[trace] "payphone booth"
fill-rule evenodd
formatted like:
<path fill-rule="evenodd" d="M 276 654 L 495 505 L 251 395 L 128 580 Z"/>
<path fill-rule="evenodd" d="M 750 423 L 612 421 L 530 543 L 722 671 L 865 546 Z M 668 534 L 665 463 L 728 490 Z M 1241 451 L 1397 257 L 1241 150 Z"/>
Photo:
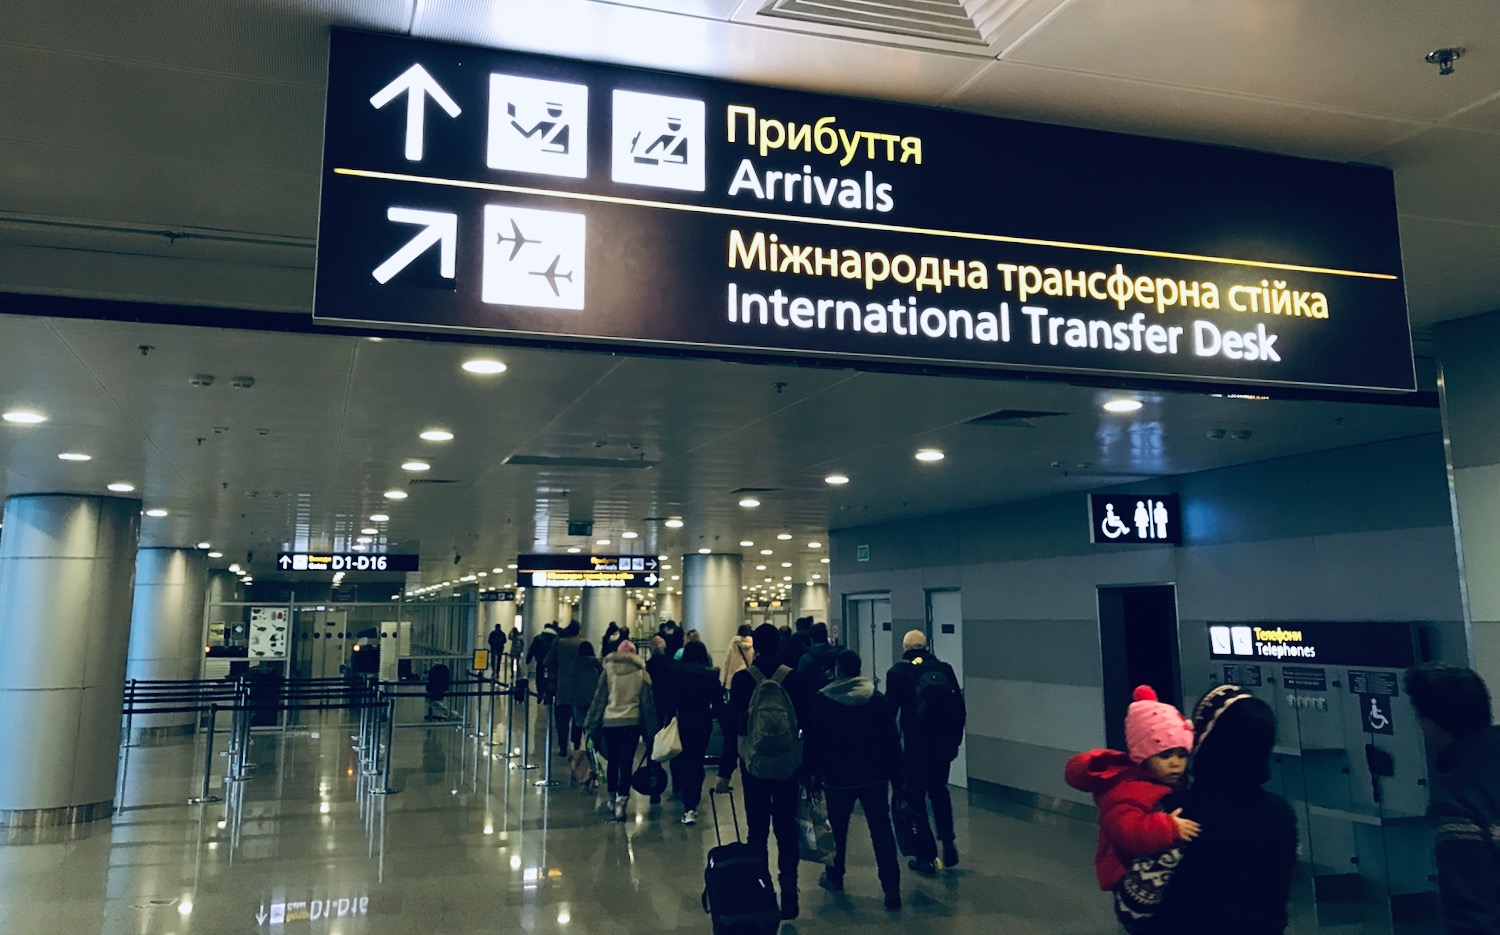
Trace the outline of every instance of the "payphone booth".
<path fill-rule="evenodd" d="M 1417 659 L 1415 626 L 1404 622 L 1237 622 L 1207 624 L 1214 681 L 1235 684 L 1268 702 L 1276 712 L 1279 731 L 1272 764 L 1272 787 L 1298 811 L 1300 884 L 1310 885 L 1320 927 L 1345 926 L 1366 933 L 1426 933 L 1437 914 L 1430 831 L 1425 816 L 1428 798 L 1427 759 L 1416 714 L 1403 695 L 1400 676 Z"/>

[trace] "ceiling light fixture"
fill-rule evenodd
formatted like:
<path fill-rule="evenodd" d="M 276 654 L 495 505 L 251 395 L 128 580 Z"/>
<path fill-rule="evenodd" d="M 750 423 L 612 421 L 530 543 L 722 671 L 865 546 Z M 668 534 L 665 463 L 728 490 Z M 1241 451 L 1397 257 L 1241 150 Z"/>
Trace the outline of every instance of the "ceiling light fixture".
<path fill-rule="evenodd" d="M 356 538 L 356 542 L 360 544 L 367 544 L 373 541 L 372 537 L 364 536 Z"/>
<path fill-rule="evenodd" d="M 622 533 L 622 538 L 627 540 L 632 539 L 638 538 L 638 533 L 631 531 L 627 531 Z"/>
<path fill-rule="evenodd" d="M 496 360 L 484 358 L 478 358 L 464 362 L 461 367 L 466 372 L 483 375 L 493 375 L 503 373 L 508 369 L 506 364 Z"/>
<path fill-rule="evenodd" d="M 362 535 L 377 535 L 379 531 L 376 527 L 365 527 L 360 530 Z"/>
<path fill-rule="evenodd" d="M 107 489 L 111 491 L 120 493 L 131 492 L 136 489 L 134 485 L 126 482 L 118 482 L 107 485 Z"/>
<path fill-rule="evenodd" d="M 788 533 L 777 534 L 777 539 L 779 540 L 786 541 L 791 539 L 792 535 Z"/>
<path fill-rule="evenodd" d="M 40 413 L 29 410 L 10 410 L 3 414 L 4 421 L 16 424 L 39 424 L 47 421 L 47 417 Z"/>
<path fill-rule="evenodd" d="M 945 453 L 939 449 L 931 448 L 918 449 L 914 456 L 919 461 L 927 463 L 934 463 L 945 459 Z"/>
<path fill-rule="evenodd" d="M 674 518 L 666 520 L 664 524 L 667 528 L 674 528 L 672 529 L 682 528 L 684 524 L 683 520 Z"/>
<path fill-rule="evenodd" d="M 392 489 L 383 493 L 383 495 L 386 499 L 397 500 L 402 500 L 408 498 L 409 494 L 405 491 L 397 490 Z"/>
<path fill-rule="evenodd" d="M 369 517 L 372 522 L 386 522 L 390 519 L 389 515 L 381 513 L 383 514 L 374 514 Z"/>
<path fill-rule="evenodd" d="M 698 554 L 711 554 L 711 548 L 703 547 L 698 550 Z"/>
<path fill-rule="evenodd" d="M 581 552 L 581 549 L 578 547 L 569 547 L 566 551 L 570 554 L 577 554 Z"/>
<path fill-rule="evenodd" d="M 144 512 L 146 516 L 158 518 L 168 516 L 168 511 L 160 508 L 154 508 Z"/>
<path fill-rule="evenodd" d="M 58 458 L 61 460 L 75 462 L 86 462 L 92 460 L 92 456 L 84 453 L 66 452 L 58 454 Z"/>
<path fill-rule="evenodd" d="M 222 558 L 224 553 L 217 551 L 211 551 L 207 553 L 207 557 L 213 559 Z"/>
<path fill-rule="evenodd" d="M 750 540 L 741 540 L 738 544 L 742 547 L 754 547 L 754 542 Z"/>
<path fill-rule="evenodd" d="M 431 465 L 425 462 L 415 461 L 408 461 L 401 465 L 403 470 L 414 472 L 421 472 L 431 470 Z"/>
<path fill-rule="evenodd" d="M 824 478 L 825 483 L 832 485 L 844 485 L 849 483 L 849 477 L 843 474 L 837 473 L 833 473 Z"/>
<path fill-rule="evenodd" d="M 807 547 L 810 549 L 820 549 L 823 544 L 817 541 L 810 541 Z"/>
<path fill-rule="evenodd" d="M 761 564 L 755 566 L 755 570 L 759 571 L 763 571 L 767 570 L 767 565 Z"/>
<path fill-rule="evenodd" d="M 600 546 L 607 546 L 611 544 L 611 540 L 607 539 L 599 539 L 595 541 L 595 545 Z"/>
<path fill-rule="evenodd" d="M 1107 412 L 1118 414 L 1126 414 L 1136 412 L 1143 408 L 1143 403 L 1137 399 L 1127 398 L 1116 398 L 1105 402 L 1101 407 Z"/>
<path fill-rule="evenodd" d="M 211 548 L 211 543 L 205 541 L 203 542 L 199 542 L 196 547 L 201 550 L 206 550 Z"/>
<path fill-rule="evenodd" d="M 438 442 L 444 442 L 453 440 L 454 434 L 448 431 L 440 429 L 430 429 L 420 433 L 420 438 L 427 441 Z"/>
<path fill-rule="evenodd" d="M 761 549 L 759 554 L 766 555 L 772 555 L 774 550 L 770 549 Z"/>
<path fill-rule="evenodd" d="M 761 505 L 759 500 L 749 497 L 739 500 L 738 505 L 744 508 L 755 508 Z"/>

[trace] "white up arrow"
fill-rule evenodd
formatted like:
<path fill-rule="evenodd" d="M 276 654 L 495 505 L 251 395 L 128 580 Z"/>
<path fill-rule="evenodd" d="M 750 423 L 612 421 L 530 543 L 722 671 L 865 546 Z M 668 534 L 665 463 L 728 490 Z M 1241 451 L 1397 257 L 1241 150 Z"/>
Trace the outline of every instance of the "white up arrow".
<path fill-rule="evenodd" d="M 457 214 L 392 207 L 387 212 L 389 220 L 394 222 L 426 225 L 425 229 L 374 270 L 372 275 L 382 286 L 435 243 L 441 242 L 440 273 L 445 278 L 456 278 Z"/>
<path fill-rule="evenodd" d="M 420 161 L 423 156 L 425 96 L 429 96 L 452 117 L 456 117 L 462 112 L 456 103 L 419 64 L 415 64 L 372 97 L 369 102 L 378 110 L 403 93 L 408 94 L 405 157 L 411 161 Z"/>

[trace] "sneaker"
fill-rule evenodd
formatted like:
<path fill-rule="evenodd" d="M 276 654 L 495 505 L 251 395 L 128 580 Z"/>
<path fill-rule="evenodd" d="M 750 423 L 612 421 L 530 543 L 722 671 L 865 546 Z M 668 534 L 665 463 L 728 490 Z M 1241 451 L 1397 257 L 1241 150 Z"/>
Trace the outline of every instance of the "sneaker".
<path fill-rule="evenodd" d="M 681 824 L 686 825 L 694 825 L 696 822 L 696 810 L 690 809 L 685 811 L 685 812 L 681 819 Z"/>
<path fill-rule="evenodd" d="M 628 800 L 628 796 L 622 795 L 616 796 L 614 807 L 614 817 L 616 821 L 621 822 L 626 821 L 626 809 Z"/>
<path fill-rule="evenodd" d="M 799 914 L 799 900 L 797 888 L 793 886 L 783 886 L 781 894 L 780 915 L 783 920 L 792 920 L 797 918 Z"/>
<path fill-rule="evenodd" d="M 942 863 L 944 867 L 949 868 L 956 867 L 959 863 L 959 855 L 954 841 L 943 841 L 942 854 Z"/>
<path fill-rule="evenodd" d="M 884 909 L 891 911 L 896 911 L 901 909 L 902 905 L 901 897 L 898 891 L 891 891 L 884 894 Z"/>
<path fill-rule="evenodd" d="M 825 869 L 821 875 L 818 882 L 821 887 L 832 892 L 842 892 L 844 887 L 842 875 L 834 875 L 831 869 Z"/>
<path fill-rule="evenodd" d="M 937 872 L 937 868 L 934 861 L 920 861 L 916 859 L 912 859 L 908 861 L 908 866 L 910 870 L 924 876 L 935 876 Z"/>

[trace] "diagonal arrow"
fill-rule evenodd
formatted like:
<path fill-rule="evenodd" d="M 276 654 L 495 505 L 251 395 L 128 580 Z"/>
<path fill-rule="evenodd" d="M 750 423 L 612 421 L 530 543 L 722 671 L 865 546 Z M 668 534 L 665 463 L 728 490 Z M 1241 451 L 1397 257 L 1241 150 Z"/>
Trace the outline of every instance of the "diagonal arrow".
<path fill-rule="evenodd" d="M 457 214 L 392 207 L 387 211 L 388 219 L 394 222 L 427 225 L 424 229 L 371 273 L 378 283 L 383 284 L 387 282 L 435 243 L 441 243 L 440 272 L 444 278 L 456 278 Z"/>
<path fill-rule="evenodd" d="M 403 73 L 373 96 L 369 102 L 379 110 L 403 93 L 408 94 L 405 157 L 411 161 L 420 161 L 423 156 L 425 97 L 429 96 L 451 117 L 456 117 L 462 112 L 456 103 L 418 63 Z"/>

